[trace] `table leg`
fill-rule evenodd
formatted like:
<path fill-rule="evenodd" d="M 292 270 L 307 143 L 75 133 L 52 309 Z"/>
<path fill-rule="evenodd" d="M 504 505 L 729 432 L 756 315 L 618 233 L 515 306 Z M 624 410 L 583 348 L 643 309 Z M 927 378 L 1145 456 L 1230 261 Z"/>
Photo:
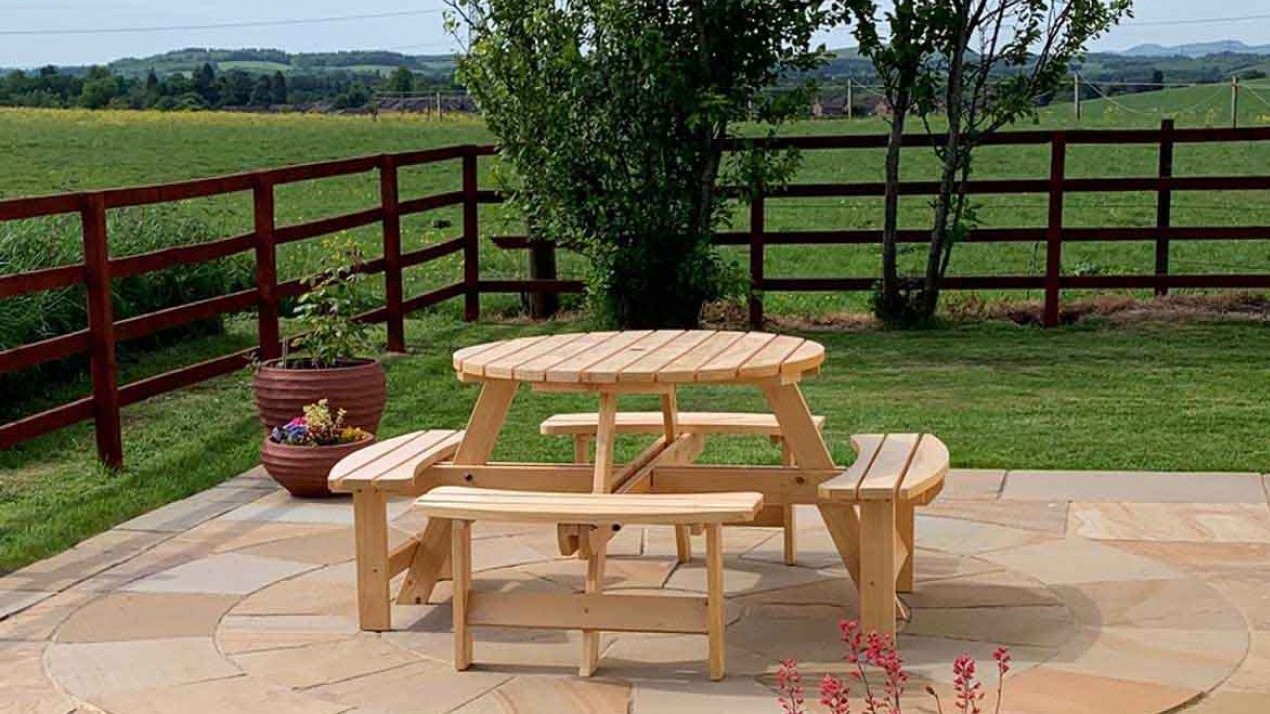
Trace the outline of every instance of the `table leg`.
<path fill-rule="evenodd" d="M 833 468 L 833 461 L 803 396 L 796 384 L 786 384 L 770 383 L 761 387 L 780 426 L 782 437 L 786 442 L 796 463 L 802 468 L 813 469 Z"/>
<path fill-rule="evenodd" d="M 618 395 L 611 392 L 600 392 L 599 397 L 599 408 L 596 438 L 593 484 L 593 493 L 608 493 L 611 489 L 614 468 L 613 464 L 616 435 L 616 418 Z"/>
<path fill-rule="evenodd" d="M 870 501 L 861 504 L 861 515 L 860 548 L 861 556 L 859 585 L 861 621 L 863 629 L 893 636 L 896 629 L 896 512 L 895 503 L 891 501 Z"/>
<path fill-rule="evenodd" d="M 797 560 L 796 551 L 796 539 L 795 506 L 790 503 L 782 507 L 783 513 L 783 549 L 784 561 L 786 565 L 795 565 Z M 782 464 L 786 466 L 793 466 L 795 461 L 787 440 L 781 439 Z"/>
<path fill-rule="evenodd" d="M 391 607 L 389 575 L 388 550 L 387 503 L 385 493 L 371 490 L 354 492 L 353 499 L 359 625 L 364 631 L 385 631 L 391 628 Z"/>
<path fill-rule="evenodd" d="M 489 381 L 484 383 L 471 415 L 462 441 L 453 460 L 457 465 L 480 465 L 488 462 L 517 391 L 518 383 L 511 381 Z M 433 520 L 428 522 L 398 598 L 398 602 L 426 602 L 449 561 L 450 553 L 448 542 L 451 536 L 451 523 L 447 520 Z M 457 570 L 457 564 L 452 564 L 452 570 Z M 359 551 L 359 568 L 361 559 Z"/>
<path fill-rule="evenodd" d="M 725 655 L 724 634 L 726 622 L 724 594 L 722 528 L 719 523 L 706 525 L 707 595 L 708 645 L 709 675 L 711 680 L 717 681 L 723 679 L 725 671 Z"/>
<path fill-rule="evenodd" d="M 677 395 L 672 391 L 661 395 L 661 408 L 663 416 L 663 433 L 667 443 L 673 443 L 678 434 L 678 418 Z M 677 559 L 680 564 L 688 564 L 692 558 L 692 549 L 690 527 L 683 525 L 674 526 Z"/>

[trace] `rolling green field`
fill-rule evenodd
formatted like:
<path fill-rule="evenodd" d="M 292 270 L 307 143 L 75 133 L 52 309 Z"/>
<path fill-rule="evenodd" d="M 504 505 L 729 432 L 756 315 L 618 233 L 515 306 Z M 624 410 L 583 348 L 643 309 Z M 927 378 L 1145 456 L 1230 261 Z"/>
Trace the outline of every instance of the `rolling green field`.
<path fill-rule="evenodd" d="M 478 119 L 460 117 L 439 121 L 413 116 L 362 117 L 11 110 L 0 110 L 0 148 L 10 169 L 0 174 L 0 196 L 5 197 L 174 180 L 370 153 L 492 140 Z M 1163 111 L 1176 113 L 1179 126 L 1223 126 L 1229 122 L 1228 87 L 1200 86 L 1084 102 L 1082 128 L 1156 126 Z M 374 174 L 291 185 L 278 189 L 279 223 L 297 222 L 375 205 L 379 194 Z M 882 219 L 880 198 L 772 200 L 767 211 L 772 230 L 878 228 Z M 865 277 L 877 273 L 877 246 L 770 247 L 767 265 L 768 277 Z M 1270 202 L 1257 192 L 1187 192 L 1174 195 L 1174 225 L 1223 225 L 1270 223 Z M 1171 260 L 1177 273 L 1270 271 L 1270 242 L 1175 243 Z M 1156 199 L 1152 193 L 1076 194 L 1067 198 L 1065 222 L 1073 227 L 1153 225 Z M 1180 146 L 1176 149 L 1176 175 L 1236 175 L 1263 172 L 1270 161 L 1270 143 Z M 1038 244 L 979 245 L 960 246 L 954 255 L 951 274 L 1040 274 L 1043 270 L 1043 248 Z M 1063 269 L 1068 273 L 1117 274 L 1152 272 L 1154 246 L 1146 243 L 1069 244 Z M 1142 146 L 1074 146 L 1069 149 L 1068 174 L 1081 177 L 1153 175 L 1156 169 L 1156 150 Z M 881 178 L 882 151 L 807 151 L 799 182 L 875 181 Z M 977 159 L 977 177 L 1032 178 L 1048 175 L 1047 147 L 989 147 Z M 1047 201 L 1044 195 L 984 196 L 976 202 L 983 227 L 1032 227 L 1044 225 Z M 819 314 L 865 308 L 864 294 L 769 294 L 768 307 L 773 314 Z M 460 213 L 453 208 L 407 218 L 404 228 L 407 250 L 457 236 Z M 403 171 L 402 195 L 407 197 L 459 188 L 457 162 Z M 229 218 L 227 230 L 250 230 L 249 196 L 187 201 L 184 211 L 214 211 Z M 876 133 L 885 130 L 881 119 L 803 121 L 788 128 L 790 134 Z M 461 271 L 457 257 L 408 271 L 410 294 L 451 282 Z M 524 275 L 523 255 L 487 247 L 482 256 L 482 275 L 493 278 Z M 317 243 L 313 241 L 283 247 L 280 264 L 285 278 L 302 276 L 315 266 Z M 501 207 L 482 208 L 482 234 L 520 233 L 519 219 Z M 1270 87 L 1253 85 L 1240 105 L 1243 125 L 1270 124 L 1270 106 L 1261 105 L 1249 92 L 1270 93 Z M 905 177 L 931 179 L 936 165 L 929 149 L 906 151 Z M 926 197 L 905 197 L 900 218 L 905 228 L 928 226 L 929 210 Z M 1058 104 L 1043 111 L 1037 122 L 1019 128 L 1072 127 L 1071 106 Z M 379 238 L 374 226 L 350 232 L 374 255 Z M 923 263 L 922 246 L 905 246 L 901 258 L 914 271 Z M 577 262 L 566 255 L 563 272 L 579 274 Z M 744 209 L 737 209 L 735 227 L 745 228 Z M 486 160 L 483 184 L 495 185 Z M 741 266 L 745 259 L 740 250 L 729 250 Z M 1015 292 L 1007 297 L 1025 299 L 1038 296 Z"/>

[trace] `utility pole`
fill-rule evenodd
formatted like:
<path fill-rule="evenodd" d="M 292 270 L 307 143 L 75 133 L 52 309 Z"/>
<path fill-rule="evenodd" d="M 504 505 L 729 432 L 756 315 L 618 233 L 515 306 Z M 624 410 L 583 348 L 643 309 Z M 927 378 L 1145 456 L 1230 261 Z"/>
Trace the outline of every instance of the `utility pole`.
<path fill-rule="evenodd" d="M 1232 76 L 1231 83 L 1231 124 L 1232 128 L 1238 128 L 1238 111 L 1239 83 L 1238 76 Z"/>
<path fill-rule="evenodd" d="M 1079 73 L 1073 73 L 1073 97 L 1074 115 L 1077 122 L 1081 120 L 1082 109 L 1081 108 L 1080 81 Z"/>
<path fill-rule="evenodd" d="M 846 112 L 848 120 L 853 118 L 853 80 L 848 77 L 846 87 Z"/>

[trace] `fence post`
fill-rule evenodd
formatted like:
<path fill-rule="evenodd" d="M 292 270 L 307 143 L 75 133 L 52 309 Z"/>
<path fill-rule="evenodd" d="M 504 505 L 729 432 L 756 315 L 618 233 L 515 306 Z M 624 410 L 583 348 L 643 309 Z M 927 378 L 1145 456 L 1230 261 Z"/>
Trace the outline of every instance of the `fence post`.
<path fill-rule="evenodd" d="M 83 194 L 81 212 L 84 259 L 84 278 L 86 293 L 95 434 L 99 459 L 107 466 L 113 469 L 121 468 L 123 464 L 115 334 L 111 289 L 111 273 L 104 197 L 101 193 Z"/>
<path fill-rule="evenodd" d="M 467 322 L 479 319 L 480 307 L 479 278 L 479 252 L 477 162 L 476 147 L 468 145 L 462 157 L 464 264 L 464 283 L 465 287 L 464 318 Z"/>
<path fill-rule="evenodd" d="M 765 199 L 760 188 L 752 198 L 750 206 L 750 232 L 749 236 L 750 266 L 749 317 L 750 327 L 754 330 L 762 330 L 764 322 L 764 311 L 762 291 L 764 278 L 765 250 L 764 234 L 765 226 Z"/>
<path fill-rule="evenodd" d="M 253 200 L 255 243 L 255 271 L 258 313 L 258 334 L 260 358 L 265 360 L 276 359 L 281 356 L 278 297 L 276 293 L 277 279 L 275 231 L 275 200 L 273 179 L 267 174 L 261 172 L 255 176 L 253 186 Z"/>
<path fill-rule="evenodd" d="M 557 247 L 553 240 L 537 240 L 532 228 L 529 232 L 528 254 L 529 274 L 530 280 L 554 280 L 558 279 L 557 266 Z M 548 319 L 558 312 L 560 301 L 557 293 L 550 291 L 531 291 L 528 295 L 531 318 L 538 320 Z"/>
<path fill-rule="evenodd" d="M 1060 298 L 1063 230 L 1063 213 L 1066 135 L 1064 131 L 1057 131 L 1052 134 L 1051 145 L 1051 162 L 1049 182 L 1048 217 L 1046 236 L 1047 251 L 1046 256 L 1045 294 L 1043 324 L 1047 327 L 1058 326 L 1060 317 Z"/>
<path fill-rule="evenodd" d="M 401 261 L 401 231 L 399 205 L 398 171 L 395 157 L 385 153 L 380 160 L 380 178 L 383 244 L 383 252 L 385 263 L 385 295 L 387 342 L 387 350 L 394 352 L 405 352 L 403 301 L 403 279 Z"/>
<path fill-rule="evenodd" d="M 1157 296 L 1166 296 L 1169 291 L 1167 279 L 1170 269 L 1170 246 L 1167 230 L 1171 224 L 1171 203 L 1172 191 L 1161 186 L 1157 191 L 1157 229 L 1161 232 L 1157 234 L 1155 254 L 1155 273 L 1158 279 L 1153 293 Z M 1173 136 L 1174 120 L 1166 117 L 1161 123 L 1159 150 L 1158 176 L 1162 179 L 1172 178 L 1173 173 L 1174 141 Z"/>

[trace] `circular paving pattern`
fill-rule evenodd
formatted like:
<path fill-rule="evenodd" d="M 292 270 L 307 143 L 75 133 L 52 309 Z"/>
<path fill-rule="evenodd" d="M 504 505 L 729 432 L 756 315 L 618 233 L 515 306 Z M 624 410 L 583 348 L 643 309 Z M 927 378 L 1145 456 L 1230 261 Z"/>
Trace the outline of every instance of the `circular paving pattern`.
<path fill-rule="evenodd" d="M 440 585 L 430 605 L 394 606 L 394 631 L 379 634 L 357 631 L 351 537 L 342 503 L 302 504 L 275 493 L 231 519 L 207 522 L 115 569 L 113 578 L 68 611 L 42 653 L 45 674 L 67 699 L 121 714 L 181 711 L 317 713 L 494 712 L 775 712 L 774 667 L 781 658 L 798 658 L 810 692 L 823 673 L 845 671 L 836 623 L 855 616 L 855 593 L 814 510 L 800 517 L 799 566 L 782 565 L 780 532 L 772 529 L 736 528 L 725 530 L 728 680 L 718 684 L 706 680 L 704 636 L 606 634 L 599 675 L 586 681 L 575 676 L 580 647 L 578 633 L 525 630 L 476 630 L 475 668 L 454 673 L 448 585 Z M 1020 527 L 992 524 L 970 507 L 964 517 L 918 517 L 916 587 L 903 597 L 913 611 L 897 639 L 910 679 L 908 712 L 930 710 L 927 684 L 951 698 L 951 660 L 965 652 L 987 663 L 998 645 L 1010 646 L 1016 664 L 1007 681 L 1005 712 L 1155 714 L 1190 702 L 1227 680 L 1249 653 L 1248 626 L 1242 614 L 1212 587 L 1162 561 L 1091 540 L 1070 537 L 1040 521 Z M 584 565 L 555 555 L 554 528 L 477 525 L 473 547 L 478 589 L 567 592 L 580 590 Z M 701 594 L 706 576 L 700 562 L 677 566 L 671 529 L 627 528 L 613 541 L 605 591 Z M 419 525 L 408 514 L 396 520 L 398 539 Z"/>

